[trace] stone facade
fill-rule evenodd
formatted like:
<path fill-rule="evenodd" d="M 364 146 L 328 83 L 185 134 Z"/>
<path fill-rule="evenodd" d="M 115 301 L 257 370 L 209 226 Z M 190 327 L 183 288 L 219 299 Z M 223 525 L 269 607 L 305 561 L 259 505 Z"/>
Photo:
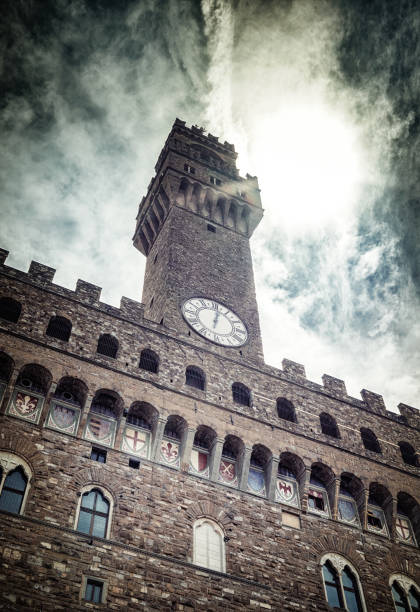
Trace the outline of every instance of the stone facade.
<path fill-rule="evenodd" d="M 325 374 L 322 386 L 306 379 L 304 366 L 284 359 L 282 370 L 266 365 L 263 360 L 248 238 L 262 214 L 256 178 L 236 175 L 234 147 L 177 120 L 155 168 L 157 173 L 141 203 L 134 242 L 148 257 L 142 305 L 123 297 L 119 309 L 100 302 L 100 288 L 79 279 L 75 292 L 53 284 L 54 270 L 33 261 L 27 274 L 6 266 L 7 252 L 0 251 L 0 299 L 12 298 L 22 306 L 16 321 L 0 318 L 0 463 L 4 476 L 19 459 L 28 482 L 20 514 L 0 510 L 1 536 L 0 609 L 9 610 L 142 610 L 328 610 L 320 564 L 327 553 L 345 561 L 358 573 L 366 611 L 391 612 L 394 608 L 389 582 L 394 573 L 420 586 L 420 556 L 416 541 L 420 541 L 420 470 L 418 462 L 403 460 L 400 441 L 420 452 L 420 411 L 400 403 L 400 416 L 386 410 L 381 396 L 363 389 L 361 400 L 348 396 L 344 382 Z M 180 301 L 195 294 L 209 296 L 228 304 L 246 323 L 251 341 L 239 349 L 218 347 L 193 332 L 179 314 Z M 194 522 L 203 517 L 211 519 L 223 532 L 227 571 L 209 570 L 194 563 Z M 103 491 L 110 507 L 106 538 L 84 534 L 77 529 L 82 495 L 93 488 Z M 126 427 L 137 408 L 149 420 L 148 451 L 131 454 L 124 445 Z M 197 430 L 207 432 L 209 463 L 205 477 L 191 469 L 191 455 Z M 224 440 L 234 440 L 237 486 L 230 486 L 219 477 Z M 279 464 L 295 474 L 296 495 L 293 504 L 278 496 Z M 340 486 L 347 484 L 358 510 L 354 524 L 341 519 L 339 502 Z M 172 464 L 162 460 L 161 447 L 168 423 L 177 432 L 178 460 Z M 97 604 L 84 600 L 84 583 L 89 577 L 103 582 L 106 590 L 105 602 Z M 72 323 L 68 340 L 46 334 L 51 317 L 62 317 Z M 323 485 L 328 513 L 315 512 L 309 493 L 317 479 Z M 367 515 L 374 496 L 384 515 L 384 532 L 373 531 Z M 97 353 L 98 338 L 106 333 L 119 341 L 115 358 Z M 204 391 L 186 383 L 186 366 L 197 366 L 205 375 Z M 114 399 L 114 415 L 92 412 L 100 391 Z M 157 373 L 139 367 L 140 354 L 150 348 L 159 358 Z M 231 385 L 237 381 L 250 389 L 250 405 L 234 402 Z M 263 475 L 264 489 L 260 495 L 248 486 L 255 461 Z M 374 432 L 381 452 L 367 449 L 362 440 L 361 427 Z M 398 515 L 409 518 L 412 538 L 403 542 L 397 527 Z M 101 439 L 89 425 L 92 415 L 111 424 Z M 338 438 L 320 425 L 323 412 L 335 420 Z M 34 406 L 16 407 L 18 393 L 35 398 Z M 63 407 L 67 422 L 54 420 L 55 404 Z M 290 421 L 280 417 L 284 400 L 294 414 Z M 92 448 L 107 454 L 105 464 L 91 458 Z M 223 198 L 208 196 L 213 188 L 224 193 Z M 195 167 L 194 182 L 184 166 Z M 26 379 L 35 381 L 35 387 L 25 387 Z"/>

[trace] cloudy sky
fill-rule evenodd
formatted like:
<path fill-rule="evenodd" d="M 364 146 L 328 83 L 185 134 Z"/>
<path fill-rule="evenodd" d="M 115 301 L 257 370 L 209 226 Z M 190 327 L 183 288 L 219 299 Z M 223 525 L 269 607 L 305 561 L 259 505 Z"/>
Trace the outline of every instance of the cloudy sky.
<path fill-rule="evenodd" d="M 399 401 L 420 407 L 420 112 L 420 9 L 417 0 L 167 0 L 15 0 L 4 5 L 1 38 L 0 160 L 1 200 L 0 246 L 11 251 L 8 264 L 26 271 L 31 258 L 57 268 L 56 282 L 73 289 L 79 277 L 103 287 L 102 300 L 118 305 L 121 294 L 140 300 L 144 258 L 131 244 L 138 201 L 145 194 L 156 159 L 176 116 L 236 144 L 240 171 L 258 175 L 266 214 L 252 241 L 266 361 L 279 367 L 284 356 L 304 364 L 309 378 L 318 382 L 323 372 L 345 379 L 349 393 L 357 397 L 362 387 L 383 394 L 388 408 L 395 411 Z"/>

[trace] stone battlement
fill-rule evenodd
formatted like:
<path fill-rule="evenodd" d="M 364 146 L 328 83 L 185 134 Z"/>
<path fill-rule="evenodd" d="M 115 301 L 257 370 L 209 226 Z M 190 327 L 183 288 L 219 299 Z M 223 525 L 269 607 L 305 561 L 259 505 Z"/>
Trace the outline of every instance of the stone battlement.
<path fill-rule="evenodd" d="M 0 248 L 0 271 L 12 278 L 53 292 L 67 299 L 78 302 L 86 306 L 94 307 L 105 314 L 124 319 L 132 323 L 145 325 L 150 328 L 156 328 L 160 326 L 144 318 L 144 304 L 123 296 L 120 301 L 120 307 L 118 308 L 100 301 L 100 297 L 102 288 L 79 278 L 74 291 L 53 283 L 56 270 L 50 267 L 35 261 L 31 261 L 28 273 L 5 265 L 9 251 Z M 420 430 L 420 410 L 403 403 L 398 404 L 399 414 L 386 409 L 382 395 L 362 388 L 361 395 L 362 399 L 357 399 L 348 395 L 344 381 L 327 374 L 322 375 L 322 384 L 307 380 L 304 365 L 287 359 L 283 359 L 281 369 L 266 364 L 261 368 L 262 372 L 274 377 L 291 381 L 311 391 L 324 394 L 380 416 L 385 417 Z M 175 331 L 165 328 L 165 332 L 169 335 L 176 335 Z M 188 342 L 194 342 L 189 337 Z"/>

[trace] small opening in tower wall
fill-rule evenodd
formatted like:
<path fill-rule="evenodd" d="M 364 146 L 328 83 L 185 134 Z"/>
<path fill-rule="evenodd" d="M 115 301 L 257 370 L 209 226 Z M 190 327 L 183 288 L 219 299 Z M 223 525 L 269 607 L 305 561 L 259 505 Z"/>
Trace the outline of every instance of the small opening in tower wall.
<path fill-rule="evenodd" d="M 190 174 L 195 174 L 195 168 L 193 167 L 188 164 L 184 164 L 184 171 Z"/>
<path fill-rule="evenodd" d="M 221 184 L 221 180 L 213 176 L 210 176 L 210 182 L 213 186 L 214 185 L 220 186 Z"/>
<path fill-rule="evenodd" d="M 140 461 L 138 460 L 133 459 L 129 459 L 129 466 L 130 468 L 138 470 L 140 466 Z"/>
<path fill-rule="evenodd" d="M 213 226 L 209 224 L 207 224 L 207 230 L 213 233 L 216 233 L 216 228 Z"/>
<path fill-rule="evenodd" d="M 158 257 L 157 253 L 154 258 L 153 263 L 156 264 Z"/>

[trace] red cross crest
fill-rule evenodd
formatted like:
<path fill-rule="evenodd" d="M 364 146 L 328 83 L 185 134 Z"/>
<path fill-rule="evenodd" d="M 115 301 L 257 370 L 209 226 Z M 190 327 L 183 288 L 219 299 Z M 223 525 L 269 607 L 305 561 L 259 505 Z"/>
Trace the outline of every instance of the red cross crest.
<path fill-rule="evenodd" d="M 410 540 L 411 538 L 411 533 L 407 519 L 398 516 L 396 522 L 396 529 L 398 534 L 402 539 L 406 540 Z"/>
<path fill-rule="evenodd" d="M 142 448 L 145 444 L 146 440 L 145 435 L 137 430 L 131 428 L 126 430 L 125 436 L 128 444 L 132 449 L 132 450 L 136 452 Z"/>

